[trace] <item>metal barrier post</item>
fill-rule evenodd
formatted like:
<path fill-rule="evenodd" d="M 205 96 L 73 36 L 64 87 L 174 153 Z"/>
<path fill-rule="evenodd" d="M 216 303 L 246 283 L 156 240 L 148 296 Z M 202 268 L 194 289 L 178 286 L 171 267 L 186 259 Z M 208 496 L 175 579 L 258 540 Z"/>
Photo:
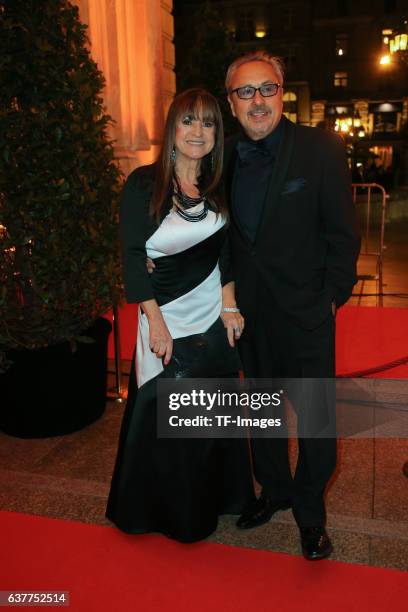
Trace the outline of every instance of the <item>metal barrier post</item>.
<path fill-rule="evenodd" d="M 114 351 L 115 384 L 113 391 L 109 389 L 108 395 L 108 399 L 114 400 L 120 404 L 123 400 L 122 384 L 121 365 L 120 334 L 119 327 L 119 321 L 118 306 L 114 305 L 112 309 L 113 317 L 113 329 Z"/>
<path fill-rule="evenodd" d="M 383 303 L 383 252 L 385 248 L 384 243 L 386 204 L 386 192 L 383 186 L 376 183 L 352 183 L 353 195 L 353 202 L 357 204 L 357 188 L 367 188 L 366 214 L 364 238 L 364 249 L 361 253 L 362 255 L 376 258 L 376 274 L 372 275 L 371 274 L 358 276 L 359 280 L 365 281 L 366 280 L 378 280 L 378 302 L 381 307 Z M 374 251 L 369 251 L 370 230 L 370 226 L 372 214 L 371 207 L 371 195 L 372 189 L 377 189 L 382 193 L 381 210 L 380 233 L 378 245 L 378 250 Z"/>

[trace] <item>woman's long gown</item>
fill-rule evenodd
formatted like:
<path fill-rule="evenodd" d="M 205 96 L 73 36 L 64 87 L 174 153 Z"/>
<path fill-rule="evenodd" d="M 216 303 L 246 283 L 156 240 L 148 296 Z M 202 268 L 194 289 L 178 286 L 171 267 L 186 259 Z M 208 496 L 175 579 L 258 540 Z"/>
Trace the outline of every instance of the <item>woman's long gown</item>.
<path fill-rule="evenodd" d="M 189 542 L 205 538 L 216 529 L 219 514 L 239 514 L 254 498 L 247 439 L 180 439 L 158 438 L 156 431 L 156 391 L 157 377 L 165 375 L 162 362 L 149 349 L 149 329 L 146 316 L 139 310 L 139 324 L 136 351 L 136 365 L 131 370 L 128 400 L 120 434 L 119 447 L 107 508 L 107 517 L 126 533 L 160 532 L 180 541 Z M 173 339 L 204 332 L 219 318 L 221 309 L 221 282 L 218 262 L 225 235 L 225 221 L 210 210 L 206 218 L 197 222 L 186 221 L 173 210 L 166 217 L 146 243 L 146 254 L 153 259 L 156 266 L 151 278 L 155 296 Z M 237 372 L 214 372 L 214 376 L 222 377 Z"/>

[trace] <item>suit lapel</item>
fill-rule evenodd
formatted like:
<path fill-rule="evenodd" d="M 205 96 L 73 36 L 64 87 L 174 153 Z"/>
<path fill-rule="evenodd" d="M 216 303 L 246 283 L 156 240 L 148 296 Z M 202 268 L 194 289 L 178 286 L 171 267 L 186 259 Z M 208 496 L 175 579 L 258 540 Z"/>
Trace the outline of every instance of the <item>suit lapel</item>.
<path fill-rule="evenodd" d="M 295 131 L 295 125 L 284 117 L 282 117 L 283 125 L 283 131 L 276 160 L 272 174 L 268 182 L 263 209 L 255 241 L 255 245 L 259 242 L 264 232 L 268 231 L 269 221 L 278 202 L 286 177 L 294 145 Z"/>

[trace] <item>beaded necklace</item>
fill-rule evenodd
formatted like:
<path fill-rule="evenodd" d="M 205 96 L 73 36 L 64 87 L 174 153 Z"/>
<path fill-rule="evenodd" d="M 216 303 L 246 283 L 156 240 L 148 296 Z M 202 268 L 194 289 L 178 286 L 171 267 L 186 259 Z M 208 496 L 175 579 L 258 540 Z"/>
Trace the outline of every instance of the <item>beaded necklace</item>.
<path fill-rule="evenodd" d="M 173 191 L 173 195 L 175 200 L 176 212 L 181 218 L 190 222 L 197 222 L 203 220 L 207 216 L 209 208 L 206 196 L 201 196 L 193 198 L 184 193 L 182 189 L 176 173 L 174 172 L 175 189 Z M 187 210 L 194 207 L 201 203 L 203 204 L 203 209 L 196 213 L 188 213 Z"/>

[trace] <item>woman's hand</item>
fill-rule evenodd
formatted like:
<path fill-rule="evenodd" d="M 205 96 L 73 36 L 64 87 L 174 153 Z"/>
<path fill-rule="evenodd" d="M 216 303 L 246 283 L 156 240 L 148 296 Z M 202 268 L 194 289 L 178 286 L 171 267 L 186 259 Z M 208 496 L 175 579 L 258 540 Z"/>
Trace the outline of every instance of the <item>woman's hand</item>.
<path fill-rule="evenodd" d="M 153 353 L 155 353 L 158 358 L 163 358 L 163 364 L 167 365 L 170 361 L 172 354 L 173 344 L 173 340 L 163 318 L 157 318 L 153 320 L 149 320 L 149 346 Z"/>
<path fill-rule="evenodd" d="M 149 274 L 153 273 L 154 269 L 155 269 L 155 265 L 152 259 L 148 257 L 147 256 L 146 263 L 147 270 Z"/>
<path fill-rule="evenodd" d="M 163 363 L 166 367 L 170 361 L 172 355 L 173 341 L 160 309 L 155 299 L 151 299 L 143 302 L 141 304 L 142 309 L 148 319 L 149 325 L 149 345 L 152 352 L 155 353 L 158 358 L 163 358 Z"/>
<path fill-rule="evenodd" d="M 238 312 L 226 312 L 222 311 L 220 315 L 225 327 L 227 331 L 227 335 L 230 346 L 233 347 L 235 346 L 235 341 L 240 339 L 242 333 L 245 325 L 244 317 Z"/>
<path fill-rule="evenodd" d="M 245 322 L 237 307 L 235 299 L 235 285 L 234 281 L 231 281 L 222 287 L 222 305 L 221 318 L 227 331 L 228 340 L 231 347 L 235 346 L 235 340 L 239 340 L 243 331 Z M 235 310 L 237 312 L 225 312 L 223 308 Z"/>

